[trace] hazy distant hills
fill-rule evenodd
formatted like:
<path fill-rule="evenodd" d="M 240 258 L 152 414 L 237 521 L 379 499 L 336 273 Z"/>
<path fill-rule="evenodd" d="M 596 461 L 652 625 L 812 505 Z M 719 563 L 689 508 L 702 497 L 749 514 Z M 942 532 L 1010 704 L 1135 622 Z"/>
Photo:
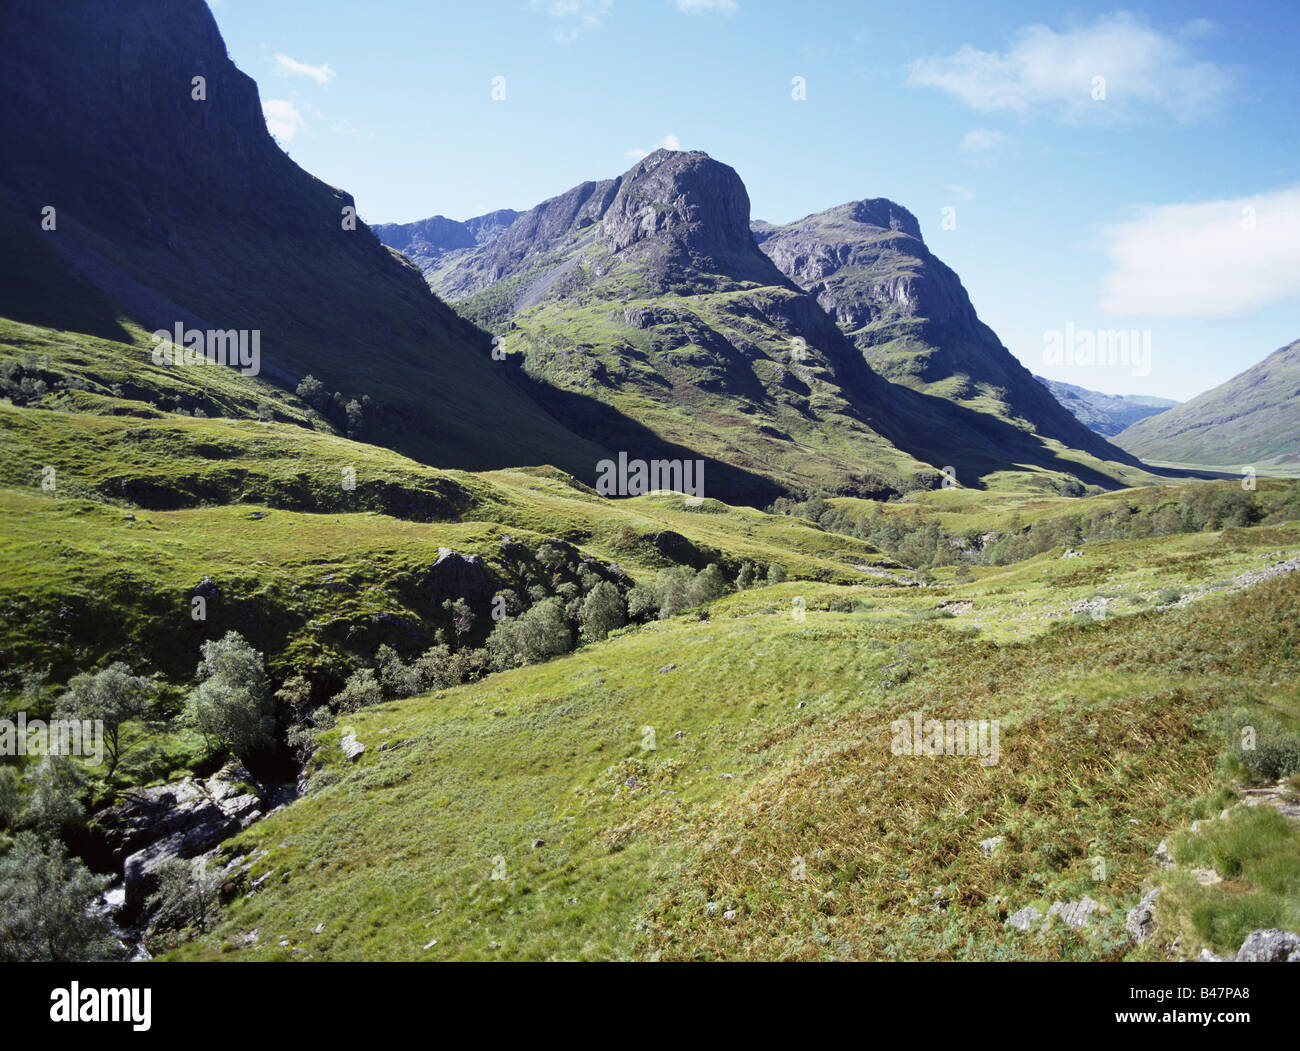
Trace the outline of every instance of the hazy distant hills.
<path fill-rule="evenodd" d="M 1087 426 L 1105 436 L 1111 437 L 1140 420 L 1156 415 L 1176 406 L 1180 403 L 1170 399 L 1138 395 L 1109 395 L 1082 387 L 1039 376 L 1035 376 L 1067 410 Z"/>
<path fill-rule="evenodd" d="M 1283 347 L 1225 383 L 1159 415 L 1137 422 L 1116 436 L 1116 443 L 1144 458 L 1182 464 L 1236 465 L 1249 464 L 1300 464 L 1300 339 Z"/>

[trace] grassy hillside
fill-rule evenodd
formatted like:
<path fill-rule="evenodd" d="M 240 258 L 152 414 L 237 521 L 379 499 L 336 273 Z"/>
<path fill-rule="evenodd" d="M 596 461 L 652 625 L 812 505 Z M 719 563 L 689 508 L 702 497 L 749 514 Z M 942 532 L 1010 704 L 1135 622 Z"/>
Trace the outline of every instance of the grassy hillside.
<path fill-rule="evenodd" d="M 1136 423 L 1114 437 L 1117 444 L 1143 458 L 1169 463 L 1244 466 L 1293 472 L 1300 466 L 1300 349 L 1300 340 L 1281 348 L 1231 380 L 1163 414 Z"/>
<path fill-rule="evenodd" d="M 222 853 L 252 863 L 217 931 L 181 951 L 182 958 L 329 959 L 763 958 L 1112 959 L 1124 956 L 1123 915 L 1152 869 L 1155 843 L 1224 799 L 1214 761 L 1228 743 L 1213 714 L 1244 703 L 1300 717 L 1293 624 L 1300 588 L 1294 575 L 1168 609 L 1078 620 L 1059 586 L 1153 588 L 1165 580 L 1231 574 L 1298 551 L 1300 530 L 1290 527 L 1205 538 L 1194 555 L 1173 541 L 1115 546 L 1080 576 L 1077 564 L 1047 557 L 941 592 L 792 583 L 723 600 L 705 622 L 684 618 L 634 631 L 549 664 L 499 675 L 477 684 L 366 710 L 348 722 L 368 750 L 354 766 L 343 759 L 332 731 L 320 755 L 333 783 L 238 837 Z M 962 757 L 913 758 L 891 755 L 891 721 L 918 711 L 932 717 L 1000 719 L 1002 755 L 993 767 Z M 1008 913 L 1085 893 L 1108 908 L 1087 933 L 1020 934 L 1003 924 Z M 1007 615 L 1021 617 L 1023 637 L 1008 638 Z M 987 858 L 978 844 L 992 835 L 1005 841 Z M 934 612 L 942 594 L 955 612 Z"/>

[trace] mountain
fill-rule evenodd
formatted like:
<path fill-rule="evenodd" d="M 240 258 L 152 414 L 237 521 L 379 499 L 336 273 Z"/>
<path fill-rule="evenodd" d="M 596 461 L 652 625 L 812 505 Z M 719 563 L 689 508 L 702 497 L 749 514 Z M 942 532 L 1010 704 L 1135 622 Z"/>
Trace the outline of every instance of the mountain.
<path fill-rule="evenodd" d="M 1109 395 L 1063 382 L 1035 376 L 1065 408 L 1084 424 L 1100 434 L 1110 438 L 1140 420 L 1156 415 L 1176 406 L 1180 403 L 1170 399 L 1136 395 Z"/>
<path fill-rule="evenodd" d="M 1033 433 L 1104 459 L 1124 461 L 1128 458 L 1064 409 L 979 319 L 957 275 L 926 248 L 916 216 L 894 202 L 879 198 L 847 203 L 782 226 L 757 221 L 753 229 L 758 244 L 784 274 L 817 299 L 878 373 L 901 385 L 1004 420 L 1026 425 Z"/>
<path fill-rule="evenodd" d="M 709 460 L 714 496 L 753 503 L 784 490 L 876 495 L 938 485 L 947 466 L 963 485 L 984 486 L 996 475 L 1068 490 L 1082 481 L 1105 486 L 1120 484 L 1137 463 L 1076 422 L 977 322 L 954 275 L 936 261 L 932 269 L 966 323 L 912 320 L 935 338 L 944 338 L 947 357 L 981 359 L 966 371 L 983 377 L 981 389 L 963 400 L 960 390 L 897 382 L 884 359 L 864 354 L 841 329 L 854 310 L 805 288 L 780 269 L 795 231 L 750 224 L 748 193 L 736 171 L 701 152 L 658 150 L 616 178 L 582 183 L 520 215 L 510 226 L 443 256 L 425 272 L 431 286 L 468 318 L 494 331 L 505 354 L 521 358 L 536 398 L 567 426 L 609 447 L 658 456 L 664 449 Z M 921 248 L 915 219 L 890 206 Z M 1003 388 L 1017 391 L 1011 408 L 998 399 Z"/>
<path fill-rule="evenodd" d="M 381 241 L 407 256 L 425 272 L 434 271 L 445 257 L 455 257 L 467 250 L 494 239 L 517 219 L 521 213 L 510 209 L 502 209 L 461 222 L 441 216 L 406 224 L 376 224 L 371 229 Z"/>
<path fill-rule="evenodd" d="M 1115 437 L 1116 444 L 1144 458 L 1182 464 L 1228 465 L 1300 463 L 1300 339 L 1279 349 L 1260 362 L 1225 383 L 1169 411 L 1133 424 Z"/>
<path fill-rule="evenodd" d="M 366 441 L 389 445 L 427 463 L 470 468 L 547 463 L 587 472 L 603 452 L 564 429 L 535 404 L 490 356 L 489 339 L 434 296 L 417 270 L 381 243 L 362 222 L 349 223 L 353 198 L 304 172 L 277 145 L 267 130 L 255 83 L 231 63 L 211 12 L 204 0 L 121 0 L 108 9 L 102 0 L 10 0 L 0 25 L 0 133 L 7 145 L 0 166 L 0 225 L 7 241 L 0 315 L 19 322 L 95 335 L 139 348 L 152 330 L 188 327 L 259 334 L 262 381 L 291 391 L 308 372 L 325 385 L 320 410 Z M 41 229 L 46 207 L 54 209 L 55 229 Z M 358 406 L 345 422 L 342 407 L 353 400 Z"/>

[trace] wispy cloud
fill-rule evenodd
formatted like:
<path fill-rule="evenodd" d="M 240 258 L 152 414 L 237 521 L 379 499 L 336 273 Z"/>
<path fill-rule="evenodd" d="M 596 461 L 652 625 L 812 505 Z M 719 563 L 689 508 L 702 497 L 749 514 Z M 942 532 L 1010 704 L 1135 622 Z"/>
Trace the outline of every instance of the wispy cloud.
<path fill-rule="evenodd" d="M 304 118 L 292 102 L 281 99 L 264 100 L 262 106 L 268 129 L 275 138 L 282 142 L 287 142 L 293 139 L 297 132 L 305 127 Z"/>
<path fill-rule="evenodd" d="M 1001 131 L 982 128 L 976 128 L 966 133 L 960 143 L 960 148 L 963 153 L 970 155 L 985 155 L 997 150 L 1011 141 L 1011 137 Z"/>
<path fill-rule="evenodd" d="M 531 7 L 536 10 L 542 10 L 558 23 L 553 35 L 558 42 L 570 42 L 587 32 L 598 29 L 613 10 L 613 0 L 531 0 Z"/>
<path fill-rule="evenodd" d="M 1131 13 L 1120 12 L 1099 17 L 1093 24 L 1057 31 L 1041 24 L 1021 28 L 1004 51 L 984 51 L 965 44 L 950 56 L 920 58 L 910 65 L 909 84 L 941 88 L 972 109 L 982 112 L 1008 111 L 1024 115 L 1043 111 L 1069 120 L 1096 119 L 1107 120 L 1130 116 L 1140 109 L 1160 110 L 1185 123 L 1205 117 L 1223 102 L 1232 88 L 1233 74 L 1222 65 L 1195 57 L 1188 43 L 1209 30 L 1201 19 L 1173 33 L 1162 32 Z"/>
<path fill-rule="evenodd" d="M 690 14 L 710 14 L 717 13 L 729 15 L 735 14 L 739 9 L 738 0 L 673 0 L 673 4 L 679 11 Z"/>
<path fill-rule="evenodd" d="M 627 159 L 636 160 L 642 158 L 659 149 L 665 149 L 673 151 L 681 150 L 680 142 L 677 136 L 669 134 L 648 149 L 635 148 L 625 151 L 624 155 Z"/>
<path fill-rule="evenodd" d="M 1188 204 L 1171 204 L 1151 208 L 1132 220 L 1111 225 L 1104 231 L 1111 267 L 1102 284 L 1101 308 L 1114 314 L 1178 317 L 1219 317 L 1236 315 L 1271 304 L 1300 298 L 1300 190 L 1299 186 L 1251 196 Z"/>
<path fill-rule="evenodd" d="M 309 77 L 321 85 L 325 85 L 336 75 L 328 64 L 316 66 L 300 62 L 282 53 L 278 53 L 274 56 L 278 72 L 284 75 L 299 75 Z"/>

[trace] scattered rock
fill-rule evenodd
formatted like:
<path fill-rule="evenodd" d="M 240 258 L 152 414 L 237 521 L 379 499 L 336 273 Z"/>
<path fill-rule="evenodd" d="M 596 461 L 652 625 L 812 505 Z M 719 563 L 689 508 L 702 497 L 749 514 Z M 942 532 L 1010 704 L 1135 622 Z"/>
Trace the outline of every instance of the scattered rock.
<path fill-rule="evenodd" d="M 1153 857 L 1160 869 L 1169 869 L 1174 867 L 1175 863 L 1173 858 L 1168 849 L 1167 840 L 1162 840 L 1157 847 Z"/>
<path fill-rule="evenodd" d="M 1126 918 L 1125 927 L 1135 943 L 1142 944 L 1150 940 L 1155 930 L 1154 905 L 1161 893 L 1161 888 L 1155 888 L 1143 897 L 1137 906 L 1130 910 Z"/>
<path fill-rule="evenodd" d="M 1197 883 L 1202 886 L 1209 886 L 1223 882 L 1223 878 L 1214 869 L 1193 869 L 1192 873 L 1195 878 Z"/>
<path fill-rule="evenodd" d="M 663 674 L 675 670 L 676 666 L 675 664 L 669 664 L 659 668 L 657 673 Z"/>
<path fill-rule="evenodd" d="M 1276 928 L 1254 930 L 1246 938 L 1236 956 L 1237 962 L 1300 962 L 1300 934 Z"/>
<path fill-rule="evenodd" d="M 1023 932 L 1028 932 L 1042 917 L 1041 913 L 1035 906 L 1028 906 L 1007 918 L 1005 924 Z"/>
<path fill-rule="evenodd" d="M 717 915 L 720 910 L 719 904 L 715 902 L 708 902 L 705 907 L 706 915 L 711 915 L 709 916 Z"/>
<path fill-rule="evenodd" d="M 366 746 L 356 738 L 354 734 L 349 733 L 342 737 L 340 743 L 345 758 L 354 762 L 365 752 Z"/>
<path fill-rule="evenodd" d="M 1050 925 L 1054 917 L 1058 916 L 1072 930 L 1077 931 L 1087 928 L 1090 916 L 1102 910 L 1102 906 L 1085 894 L 1079 902 L 1056 902 L 1050 907 L 1043 925 L 1045 929 Z"/>
<path fill-rule="evenodd" d="M 1000 836 L 996 836 L 984 840 L 980 842 L 979 849 L 982 856 L 987 857 L 991 856 L 999 847 L 1004 841 L 1004 837 Z"/>

